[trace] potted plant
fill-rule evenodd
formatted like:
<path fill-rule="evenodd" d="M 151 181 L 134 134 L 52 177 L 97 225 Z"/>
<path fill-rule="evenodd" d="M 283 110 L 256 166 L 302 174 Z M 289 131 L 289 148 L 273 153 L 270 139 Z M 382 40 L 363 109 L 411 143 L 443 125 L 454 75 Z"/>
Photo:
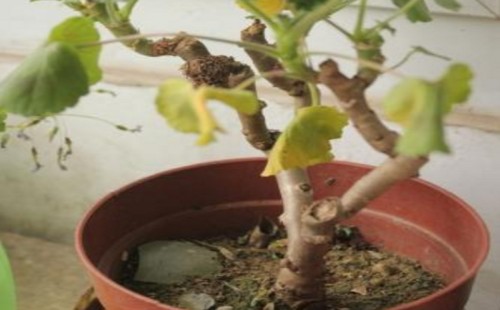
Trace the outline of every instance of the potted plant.
<path fill-rule="evenodd" d="M 403 15 L 413 22 L 427 22 L 431 20 L 425 0 L 394 0 L 394 12 L 388 18 L 373 25 L 366 23 L 368 1 L 330 0 L 237 0 L 237 4 L 251 15 L 252 19 L 236 41 L 221 38 L 183 33 L 141 34 L 129 19 L 138 0 L 122 1 L 67 0 L 61 2 L 80 13 L 54 27 L 45 42 L 0 84 L 0 129 L 5 130 L 4 123 L 8 113 L 30 117 L 24 127 L 35 126 L 43 120 L 74 106 L 102 76 L 98 61 L 101 46 L 118 42 L 145 56 L 175 56 L 185 60 L 182 70 L 187 79 L 169 79 L 159 86 L 156 104 L 158 112 L 174 128 L 182 132 L 199 134 L 198 145 L 214 142 L 216 133 L 222 129 L 209 110 L 208 100 L 217 100 L 237 111 L 247 142 L 268 156 L 267 163 L 260 160 L 237 161 L 192 167 L 160 174 L 131 185 L 105 198 L 84 219 L 78 231 L 77 248 L 92 277 L 97 294 L 107 310 L 138 309 L 173 309 L 130 292 L 113 282 L 122 264 L 120 257 L 134 246 L 165 236 L 187 238 L 245 229 L 264 214 L 274 218 L 283 206 L 279 219 L 287 232 L 287 247 L 272 289 L 279 301 L 292 308 L 325 308 L 324 255 L 329 251 L 336 224 L 347 220 L 361 227 L 373 242 L 381 242 L 387 248 L 422 260 L 424 265 L 436 265 L 450 280 L 448 286 L 428 299 L 403 305 L 401 309 L 459 309 L 464 306 L 476 272 L 487 251 L 487 235 L 480 219 L 464 203 L 447 193 L 424 182 L 412 180 L 434 152 L 450 152 L 443 135 L 443 117 L 456 105 L 465 102 L 470 92 L 471 71 L 467 65 L 455 62 L 439 77 L 432 81 L 403 75 L 394 68 L 388 68 L 382 51 L 385 33 L 394 31 L 390 23 Z M 388 156 L 381 166 L 373 168 L 343 163 L 328 164 L 333 157 L 330 141 L 339 138 L 349 120 L 369 145 Z M 269 129 L 264 118 L 265 104 L 259 96 L 255 81 L 262 77 L 289 95 L 295 110 L 295 116 L 281 132 Z M 306 41 L 312 28 L 319 22 L 326 22 L 352 42 L 357 56 L 353 58 L 335 53 L 308 51 Z M 382 74 L 394 74 L 402 81 L 388 92 L 383 103 L 384 115 L 405 127 L 402 135 L 389 129 L 367 103 L 366 91 Z M 245 50 L 257 70 L 229 56 L 210 54 L 202 40 L 209 40 L 238 45 Z M 356 2 L 359 12 L 354 29 L 347 29 L 333 21 L 335 14 Z M 348 77 L 334 59 L 349 59 L 357 64 L 356 73 Z M 340 101 L 339 108 L 322 103 L 320 86 L 335 95 Z M 115 40 L 101 41 L 94 23 L 100 23 L 116 36 Z M 71 141 L 57 151 L 61 168 L 71 151 Z M 454 0 L 434 1 L 444 9 L 457 10 L 461 5 Z M 319 66 L 312 65 L 312 56 L 326 58 Z M 274 35 L 275 41 L 272 45 L 266 38 L 266 28 Z M 443 224 L 450 215 L 459 225 Z M 440 260 L 425 251 L 439 253 Z M 269 178 L 260 178 L 275 176 L 278 186 Z M 254 206 L 236 203 L 252 201 Z M 371 212 L 359 212 L 369 205 Z M 231 215 L 232 222 L 223 221 Z M 119 125 L 120 130 L 131 130 Z M 236 182 L 241 188 L 232 188 Z"/>

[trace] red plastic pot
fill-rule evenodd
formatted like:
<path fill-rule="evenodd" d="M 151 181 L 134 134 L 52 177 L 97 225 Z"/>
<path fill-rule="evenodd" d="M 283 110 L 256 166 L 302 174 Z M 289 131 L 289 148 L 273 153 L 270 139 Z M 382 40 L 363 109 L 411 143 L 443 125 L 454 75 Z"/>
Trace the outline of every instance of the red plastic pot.
<path fill-rule="evenodd" d="M 281 213 L 280 197 L 274 179 L 259 177 L 264 165 L 264 159 L 242 159 L 195 165 L 168 171 L 135 182 L 112 193 L 97 203 L 87 214 L 78 226 L 76 245 L 78 254 L 90 276 L 100 302 L 106 310 L 174 310 L 178 308 L 164 305 L 130 291 L 113 281 L 119 272 L 122 263 L 120 259 L 125 251 L 145 242 L 169 238 L 199 238 L 247 230 L 256 224 L 261 215 L 276 217 Z M 429 269 L 443 275 L 449 284 L 434 294 L 413 302 L 397 306 L 391 309 L 462 310 L 470 294 L 474 279 L 488 252 L 488 235 L 485 225 L 473 209 L 460 199 L 440 188 L 418 179 L 399 183 L 348 222 L 358 226 L 369 240 L 389 250 L 418 260 Z M 335 162 L 311 168 L 311 178 L 314 185 L 316 198 L 341 194 L 354 182 L 373 168 L 367 166 L 342 162 Z M 337 180 L 331 187 L 324 181 L 333 177 Z M 98 304 L 92 309 L 101 309 Z"/>

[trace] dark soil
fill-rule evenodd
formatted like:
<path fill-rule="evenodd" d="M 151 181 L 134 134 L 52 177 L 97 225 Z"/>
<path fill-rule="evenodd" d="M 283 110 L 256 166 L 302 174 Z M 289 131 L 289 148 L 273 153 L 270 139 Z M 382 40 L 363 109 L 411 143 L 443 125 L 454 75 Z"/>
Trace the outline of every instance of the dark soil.
<path fill-rule="evenodd" d="M 444 283 L 440 277 L 425 270 L 415 261 L 386 252 L 367 243 L 356 228 L 346 227 L 338 227 L 337 237 L 326 257 L 327 265 L 326 281 L 327 285 L 327 309 L 348 310 L 368 310 L 385 309 L 398 304 L 415 300 L 430 294 L 442 287 Z M 223 309 L 245 310 L 250 309 L 289 309 L 273 299 L 272 288 L 279 261 L 283 256 L 286 241 L 283 239 L 274 241 L 266 250 L 254 249 L 246 246 L 244 238 L 230 238 L 222 237 L 204 241 L 202 244 L 213 249 L 219 248 L 224 267 L 223 272 L 210 278 L 193 278 L 182 283 L 171 285 L 164 285 L 134 281 L 133 277 L 138 261 L 137 255 L 132 255 L 124 269 L 122 284 L 134 291 L 167 304 L 176 305 L 178 297 L 185 293 L 204 293 L 209 295 L 216 301 L 216 307 L 231 306 Z"/>

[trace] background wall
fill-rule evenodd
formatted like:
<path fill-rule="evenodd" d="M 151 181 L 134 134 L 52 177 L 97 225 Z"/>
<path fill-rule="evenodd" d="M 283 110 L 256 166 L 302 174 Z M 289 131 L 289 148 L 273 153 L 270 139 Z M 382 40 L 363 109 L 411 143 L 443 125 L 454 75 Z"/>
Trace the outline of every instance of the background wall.
<path fill-rule="evenodd" d="M 116 91 L 116 97 L 95 92 L 84 99 L 79 107 L 66 113 L 73 115 L 95 116 L 132 127 L 142 124 L 144 132 L 135 134 L 121 132 L 104 123 L 74 116 L 61 117 L 60 121 L 74 142 L 74 155 L 68 163 L 69 171 L 58 170 L 56 162 L 56 151 L 60 141 L 48 143 L 48 133 L 52 126 L 50 122 L 27 132 L 33 139 L 29 142 L 12 139 L 7 149 L 0 150 L 0 228 L 69 243 L 76 223 L 86 209 L 102 195 L 132 180 L 169 168 L 203 161 L 259 155 L 241 140 L 238 122 L 230 110 L 213 105 L 228 133 L 220 136 L 218 143 L 202 148 L 194 147 L 194 137 L 177 133 L 168 128 L 154 110 L 153 103 L 156 85 L 165 77 L 175 75 L 180 62 L 174 59 L 146 59 L 131 53 L 119 45 L 106 46 L 102 62 L 106 68 L 106 81 L 96 87 Z M 388 44 L 384 52 L 394 64 L 407 53 L 411 46 L 418 45 L 471 64 L 476 73 L 475 92 L 468 105 L 453 116 L 463 120 L 457 123 L 495 130 L 500 122 L 500 106 L 498 102 L 500 91 L 500 23 L 480 7 L 472 5 L 468 4 L 472 16 L 438 15 L 434 23 L 412 26 L 404 21 L 399 22 L 396 37 L 387 36 Z M 500 210 L 497 205 L 500 198 L 500 134 L 467 127 L 450 126 L 446 131 L 454 152 L 453 156 L 436 155 L 422 173 L 422 178 L 432 181 L 457 194 L 474 206 L 489 225 L 493 247 L 488 261 L 482 272 L 470 309 L 498 309 L 499 298 L 496 291 L 500 285 Z M 202 1 L 143 0 L 133 17 L 143 32 L 178 31 L 212 35 L 216 32 L 222 37 L 234 39 L 249 21 L 244 19 L 245 13 L 227 4 L 227 0 Z M 54 24 L 72 13 L 54 1 L 37 1 L 2 0 L 0 15 L 0 78 L 5 77 L 26 54 L 40 43 Z M 372 164 L 379 164 L 384 159 L 363 143 L 352 128 L 348 128 L 344 140 L 334 143 L 336 158 Z M 332 50 L 352 55 L 351 46 L 326 26 L 320 26 L 315 31 L 310 44 L 311 50 Z M 276 102 L 267 109 L 271 127 L 280 128 L 290 119 L 291 112 L 283 96 L 264 83 L 262 94 Z M 437 77 L 447 64 L 441 60 L 417 56 L 400 70 L 428 77 Z M 208 43 L 212 53 L 229 53 L 242 60 L 248 60 L 241 51 L 231 46 Z M 385 77 L 372 88 L 371 95 L 375 102 L 395 80 Z M 29 150 L 33 144 L 38 148 L 44 168 L 34 173 Z M 337 22 L 348 25 L 354 20 L 355 9 L 334 17 Z M 381 20 L 390 11 L 374 10 L 371 16 L 373 20 Z M 354 64 L 341 62 L 348 71 Z M 497 1 L 489 1 L 498 9 Z M 10 123 L 22 121 L 11 118 Z"/>

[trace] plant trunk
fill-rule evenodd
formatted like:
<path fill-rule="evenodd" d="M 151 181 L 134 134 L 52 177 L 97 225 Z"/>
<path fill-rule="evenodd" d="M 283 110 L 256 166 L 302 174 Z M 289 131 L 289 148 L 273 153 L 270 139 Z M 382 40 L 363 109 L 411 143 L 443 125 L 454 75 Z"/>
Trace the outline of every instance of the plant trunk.
<path fill-rule="evenodd" d="M 288 239 L 288 244 L 286 256 L 282 261 L 276 284 L 276 291 L 279 297 L 294 309 L 322 309 L 322 302 L 325 296 L 323 279 L 324 265 L 324 256 L 330 248 L 333 235 L 333 220 L 337 214 L 328 211 L 320 205 L 313 204 L 313 190 L 306 169 L 292 169 L 278 173 L 277 179 L 283 202 L 284 211 L 281 220 L 286 228 Z"/>

